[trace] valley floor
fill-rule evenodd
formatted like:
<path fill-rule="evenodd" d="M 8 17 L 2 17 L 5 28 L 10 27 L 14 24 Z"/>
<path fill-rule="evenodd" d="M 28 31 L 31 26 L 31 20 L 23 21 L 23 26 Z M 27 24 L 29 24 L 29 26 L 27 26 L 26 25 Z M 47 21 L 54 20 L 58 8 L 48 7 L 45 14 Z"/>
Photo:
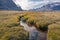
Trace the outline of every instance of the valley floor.
<path fill-rule="evenodd" d="M 47 36 L 47 40 L 60 40 L 60 12 L 58 11 L 50 12 L 46 12 L 32 11 L 5 11 L 1 10 L 3 11 L 0 10 L 0 40 L 12 40 L 10 39 L 15 40 L 27 40 L 28 38 L 28 32 L 23 29 L 23 26 L 19 25 L 19 20 L 20 22 L 19 18 L 21 15 L 25 16 L 21 19 L 24 21 L 26 21 L 27 24 L 31 26 L 30 24 L 32 23 L 36 23 L 33 25 L 36 26 L 37 29 L 39 29 L 39 27 L 46 27 L 44 26 L 48 25 L 48 31 Z M 27 17 L 28 19 L 29 20 L 26 19 Z M 41 30 L 40 29 L 40 31 L 41 31 Z"/>

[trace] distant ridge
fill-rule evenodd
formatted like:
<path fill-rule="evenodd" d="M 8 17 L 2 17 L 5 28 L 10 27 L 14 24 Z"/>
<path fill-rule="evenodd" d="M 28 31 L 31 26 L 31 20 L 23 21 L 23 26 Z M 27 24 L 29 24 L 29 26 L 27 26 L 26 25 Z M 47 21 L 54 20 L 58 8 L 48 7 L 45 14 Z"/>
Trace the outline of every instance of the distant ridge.
<path fill-rule="evenodd" d="M 17 7 L 17 5 L 11 0 L 0 0 L 0 10 L 22 10 L 21 7 Z"/>
<path fill-rule="evenodd" d="M 53 3 L 49 3 L 45 5 L 44 5 L 40 8 L 31 9 L 29 10 L 36 11 L 55 11 L 60 10 L 60 2 L 55 2 Z"/>

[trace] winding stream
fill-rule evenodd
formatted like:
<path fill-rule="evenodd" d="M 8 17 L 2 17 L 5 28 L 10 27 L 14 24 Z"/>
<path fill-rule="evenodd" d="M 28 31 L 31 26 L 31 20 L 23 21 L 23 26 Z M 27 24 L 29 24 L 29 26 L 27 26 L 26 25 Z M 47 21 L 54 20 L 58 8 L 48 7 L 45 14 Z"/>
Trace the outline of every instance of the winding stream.
<path fill-rule="evenodd" d="M 25 28 L 23 29 L 29 32 L 29 40 L 47 40 L 47 33 L 38 31 L 34 26 L 31 27 L 25 23 L 21 21 L 20 20 L 20 25 L 21 25 Z"/>

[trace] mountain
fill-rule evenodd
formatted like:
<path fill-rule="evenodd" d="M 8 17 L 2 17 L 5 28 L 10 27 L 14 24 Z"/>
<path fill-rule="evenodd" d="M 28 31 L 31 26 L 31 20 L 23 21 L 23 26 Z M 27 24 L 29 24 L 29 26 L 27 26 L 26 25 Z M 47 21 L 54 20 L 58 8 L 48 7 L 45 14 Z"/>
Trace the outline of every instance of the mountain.
<path fill-rule="evenodd" d="M 44 5 L 40 8 L 31 9 L 31 10 L 40 11 L 51 11 L 60 10 L 60 2 L 55 2 L 53 3 L 49 3 L 45 5 Z"/>
<path fill-rule="evenodd" d="M 21 7 L 17 7 L 17 5 L 11 0 L 0 0 L 0 10 L 22 10 Z"/>

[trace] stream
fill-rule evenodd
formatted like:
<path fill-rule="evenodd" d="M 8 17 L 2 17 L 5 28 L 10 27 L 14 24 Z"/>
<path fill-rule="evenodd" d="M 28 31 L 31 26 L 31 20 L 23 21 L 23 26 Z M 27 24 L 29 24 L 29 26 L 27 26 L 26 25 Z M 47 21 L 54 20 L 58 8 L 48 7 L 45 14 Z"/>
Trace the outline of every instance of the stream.
<path fill-rule="evenodd" d="M 21 21 L 20 20 L 20 25 L 21 25 L 25 28 L 23 29 L 29 32 L 29 40 L 47 40 L 47 33 L 38 31 L 34 26 L 30 26 L 25 23 Z"/>

